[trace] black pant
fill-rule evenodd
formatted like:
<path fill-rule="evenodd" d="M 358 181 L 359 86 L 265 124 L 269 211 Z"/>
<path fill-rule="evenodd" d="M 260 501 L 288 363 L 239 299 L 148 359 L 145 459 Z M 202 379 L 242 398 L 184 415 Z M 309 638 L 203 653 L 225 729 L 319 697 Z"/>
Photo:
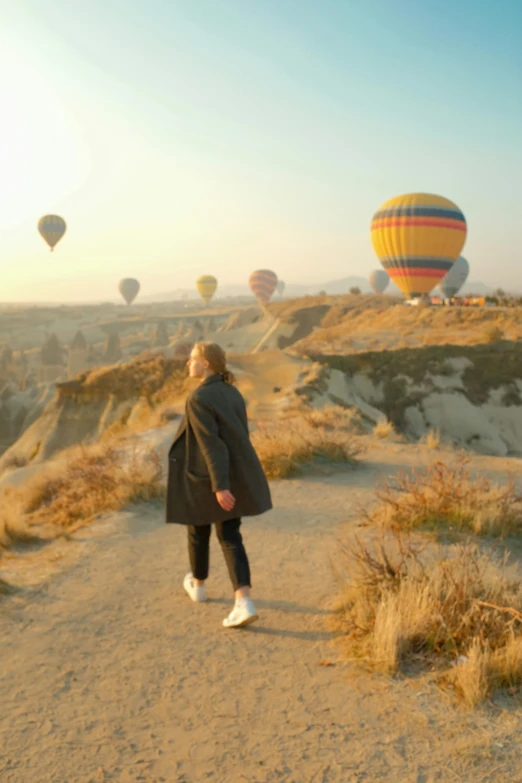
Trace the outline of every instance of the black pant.
<path fill-rule="evenodd" d="M 234 590 L 251 586 L 249 564 L 239 528 L 241 524 L 241 519 L 234 519 L 223 522 L 215 523 L 216 533 L 224 555 L 229 574 Z M 209 568 L 209 547 L 211 531 L 211 525 L 200 525 L 198 526 L 188 526 L 188 544 L 190 565 L 194 578 L 203 581 L 208 578 Z"/>

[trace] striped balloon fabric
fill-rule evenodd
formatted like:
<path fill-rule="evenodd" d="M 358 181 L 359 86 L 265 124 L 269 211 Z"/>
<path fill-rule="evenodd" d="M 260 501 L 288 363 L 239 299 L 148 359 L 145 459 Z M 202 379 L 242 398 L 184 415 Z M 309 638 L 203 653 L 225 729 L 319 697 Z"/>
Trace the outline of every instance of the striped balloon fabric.
<path fill-rule="evenodd" d="M 205 303 L 209 304 L 212 299 L 217 288 L 218 282 L 214 276 L 210 275 L 201 275 L 196 281 L 196 287 L 199 294 Z"/>
<path fill-rule="evenodd" d="M 63 236 L 66 230 L 66 225 L 65 221 L 62 217 L 55 215 L 46 215 L 38 221 L 38 231 L 50 247 L 52 252 L 54 247 Z"/>
<path fill-rule="evenodd" d="M 276 288 L 278 280 L 277 275 L 273 272 L 269 270 L 257 270 L 250 275 L 249 282 L 250 287 L 257 300 L 261 303 L 267 303 L 270 299 Z"/>
<path fill-rule="evenodd" d="M 466 220 L 462 212 L 452 201 L 440 196 L 421 193 L 414 193 L 396 197 L 384 203 L 373 217 L 371 225 L 371 238 L 374 249 L 383 267 L 401 291 L 409 298 L 428 294 L 449 271 L 463 248 L 467 232 Z"/>

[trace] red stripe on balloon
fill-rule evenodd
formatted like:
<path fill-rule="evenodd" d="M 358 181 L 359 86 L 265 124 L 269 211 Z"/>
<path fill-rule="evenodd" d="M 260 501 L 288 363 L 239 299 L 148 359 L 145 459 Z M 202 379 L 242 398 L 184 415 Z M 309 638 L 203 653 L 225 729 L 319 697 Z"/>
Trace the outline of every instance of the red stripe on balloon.
<path fill-rule="evenodd" d="M 390 227 L 399 226 L 414 226 L 437 227 L 443 227 L 463 231 L 467 230 L 466 224 L 460 221 L 448 220 L 433 218 L 421 218 L 409 217 L 403 218 L 399 217 L 397 218 L 389 218 L 373 221 L 371 228 L 374 230 Z"/>

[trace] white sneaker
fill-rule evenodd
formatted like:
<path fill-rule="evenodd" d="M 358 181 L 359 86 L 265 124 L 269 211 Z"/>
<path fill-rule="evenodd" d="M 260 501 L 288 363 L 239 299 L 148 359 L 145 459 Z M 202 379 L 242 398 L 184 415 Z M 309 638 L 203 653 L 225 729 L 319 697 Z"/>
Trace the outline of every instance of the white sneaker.
<path fill-rule="evenodd" d="M 228 617 L 223 620 L 223 626 L 228 628 L 233 627 L 242 627 L 255 622 L 258 618 L 253 601 L 250 597 L 244 597 L 242 598 L 236 599 L 235 605 Z"/>
<path fill-rule="evenodd" d="M 192 572 L 189 572 L 185 577 L 183 582 L 183 586 L 185 590 L 191 599 L 195 602 L 203 602 L 207 600 L 206 589 L 206 585 L 197 585 L 194 581 Z"/>

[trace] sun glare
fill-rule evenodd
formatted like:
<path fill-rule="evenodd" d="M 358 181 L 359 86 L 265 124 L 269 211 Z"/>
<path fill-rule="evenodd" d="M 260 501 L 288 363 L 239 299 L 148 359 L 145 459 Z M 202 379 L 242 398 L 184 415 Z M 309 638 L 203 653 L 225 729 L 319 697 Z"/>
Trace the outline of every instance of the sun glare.
<path fill-rule="evenodd" d="M 2 108 L 2 121 L 0 125 L 0 230 L 11 230 L 30 220 L 37 221 L 42 214 L 59 208 L 65 199 L 81 187 L 90 172 L 90 154 L 75 117 L 37 71 L 15 53 L 3 50 L 0 54 L 0 104 Z"/>

